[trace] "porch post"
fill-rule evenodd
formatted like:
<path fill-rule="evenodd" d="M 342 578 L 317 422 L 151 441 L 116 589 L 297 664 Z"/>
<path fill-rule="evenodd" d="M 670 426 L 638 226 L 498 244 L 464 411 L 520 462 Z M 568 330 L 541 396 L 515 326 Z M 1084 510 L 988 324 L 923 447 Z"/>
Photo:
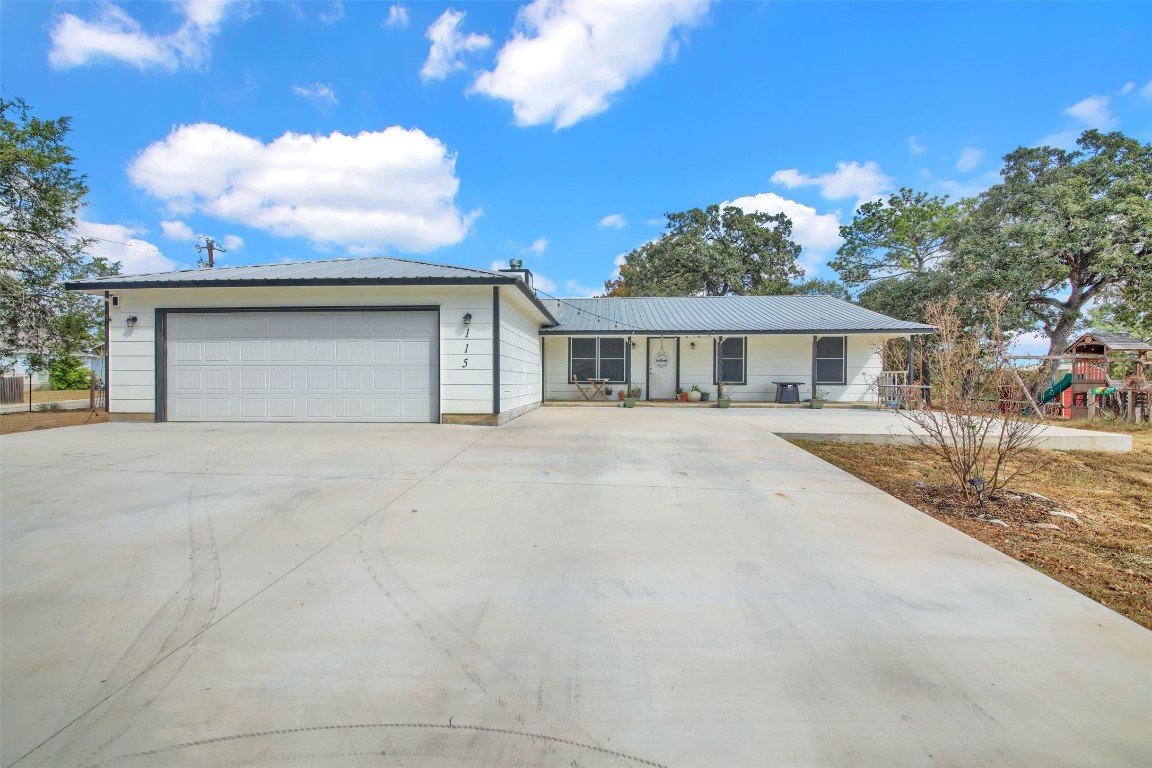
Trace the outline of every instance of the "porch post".
<path fill-rule="evenodd" d="M 909 344 L 908 373 L 907 384 L 912 385 L 915 380 L 915 355 L 914 336 L 910 334 L 908 338 Z"/>

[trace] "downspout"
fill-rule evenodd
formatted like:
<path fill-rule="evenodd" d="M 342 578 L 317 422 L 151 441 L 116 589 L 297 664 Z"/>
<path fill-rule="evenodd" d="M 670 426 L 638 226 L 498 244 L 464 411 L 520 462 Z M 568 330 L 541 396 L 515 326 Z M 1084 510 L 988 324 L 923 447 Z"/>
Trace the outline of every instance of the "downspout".
<path fill-rule="evenodd" d="M 811 366 L 811 382 L 810 389 L 814 390 L 817 385 L 817 368 L 818 336 L 814 335 L 812 339 Z M 845 349 L 845 355 L 847 354 Z"/>
<path fill-rule="evenodd" d="M 110 291 L 104 291 L 104 343 L 105 348 L 104 361 L 104 372 L 105 410 L 106 414 L 110 413 L 110 300 Z"/>

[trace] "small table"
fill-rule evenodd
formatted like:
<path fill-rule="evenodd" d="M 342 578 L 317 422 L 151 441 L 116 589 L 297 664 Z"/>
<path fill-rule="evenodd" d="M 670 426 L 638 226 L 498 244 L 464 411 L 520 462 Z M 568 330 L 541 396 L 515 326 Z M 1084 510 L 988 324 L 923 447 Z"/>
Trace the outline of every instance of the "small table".
<path fill-rule="evenodd" d="M 582 386 L 579 381 L 574 376 L 574 381 L 583 399 L 588 401 L 595 400 L 598 395 L 606 400 L 607 396 L 604 389 L 611 381 L 608 379 L 586 379 L 588 386 Z"/>
<path fill-rule="evenodd" d="M 775 399 L 775 403 L 800 403 L 798 387 L 805 382 L 790 382 L 772 381 L 777 387 Z"/>

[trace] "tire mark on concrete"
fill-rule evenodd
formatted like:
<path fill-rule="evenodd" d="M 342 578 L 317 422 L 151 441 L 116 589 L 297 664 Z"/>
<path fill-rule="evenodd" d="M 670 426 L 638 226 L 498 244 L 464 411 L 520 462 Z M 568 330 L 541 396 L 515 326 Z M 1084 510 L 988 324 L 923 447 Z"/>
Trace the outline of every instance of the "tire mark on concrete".
<path fill-rule="evenodd" d="M 309 726 L 229 735 L 174 744 L 149 750 L 130 753 L 97 763 L 86 765 L 81 768 L 100 768 L 129 760 L 153 756 L 179 750 L 219 743 L 233 742 L 246 739 L 324 731 L 352 729 L 434 729 L 494 734 L 561 744 L 581 750 L 614 757 L 653 768 L 669 768 L 666 765 L 600 746 L 540 733 L 473 725 L 453 725 L 433 723 L 353 723 Z"/>

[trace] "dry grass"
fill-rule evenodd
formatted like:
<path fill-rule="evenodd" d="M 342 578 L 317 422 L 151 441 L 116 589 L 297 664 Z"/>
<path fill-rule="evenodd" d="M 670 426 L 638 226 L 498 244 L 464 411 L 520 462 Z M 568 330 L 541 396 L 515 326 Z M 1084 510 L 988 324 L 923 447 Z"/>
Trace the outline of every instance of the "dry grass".
<path fill-rule="evenodd" d="M 1131 453 L 1030 451 L 1023 457 L 1036 471 L 1018 478 L 983 510 L 965 504 L 951 488 L 947 468 L 924 448 L 796 441 L 797 445 L 944 522 L 1042 572 L 1148 628 L 1152 628 L 1152 428 L 1125 429 L 1118 425 L 1115 430 L 1133 432 L 1134 449 Z M 1077 514 L 1079 521 L 1049 514 L 1052 509 Z M 982 512 L 1008 523 L 1008 528 L 980 518 Z M 1058 525 L 1060 530 L 1030 527 L 1037 522 Z M 1027 496 L 1040 493 L 1044 499 Z"/>
<path fill-rule="evenodd" d="M 54 402 L 70 400 L 89 400 L 89 389 L 85 388 L 80 390 L 36 390 L 31 393 L 33 404 L 44 402 Z M 23 402 L 27 405 L 29 392 L 25 391 Z"/>
<path fill-rule="evenodd" d="M 103 412 L 93 412 L 86 410 L 72 410 L 70 411 L 42 412 L 23 412 L 4 414 L 0 414 L 0 434 L 10 434 L 35 430 L 108 422 L 108 415 Z"/>

